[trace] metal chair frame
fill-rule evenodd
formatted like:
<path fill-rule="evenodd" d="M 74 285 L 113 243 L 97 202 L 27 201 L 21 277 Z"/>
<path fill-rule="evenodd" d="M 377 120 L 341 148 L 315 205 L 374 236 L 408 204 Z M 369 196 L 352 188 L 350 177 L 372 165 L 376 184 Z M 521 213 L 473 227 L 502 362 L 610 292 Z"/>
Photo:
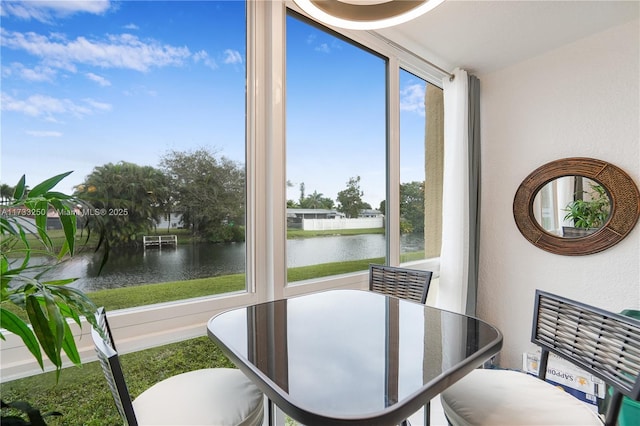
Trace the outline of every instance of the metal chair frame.
<path fill-rule="evenodd" d="M 91 331 L 98 358 L 117 407 L 119 413 L 128 426 L 138 426 L 130 394 L 127 387 L 117 351 L 116 351 L 110 327 L 107 319 L 105 310 L 102 307 L 97 310 L 96 317 L 97 322 L 101 329 L 102 334 L 93 328 Z"/>
<path fill-rule="evenodd" d="M 553 353 L 567 360 L 600 379 L 613 388 L 613 395 L 606 411 L 605 426 L 616 426 L 624 395 L 635 401 L 640 400 L 640 321 L 546 292 L 537 289 L 535 299 L 534 318 L 531 337 L 531 342 L 541 347 L 541 356 L 538 378 L 545 379 L 549 354 Z"/>
<path fill-rule="evenodd" d="M 369 269 L 369 290 L 425 304 L 432 276 L 431 271 L 404 268 L 375 264 L 370 264 Z M 425 426 L 430 425 L 430 402 L 427 402 L 424 407 L 424 418 Z M 409 420 L 404 420 L 400 426 L 410 426 Z"/>

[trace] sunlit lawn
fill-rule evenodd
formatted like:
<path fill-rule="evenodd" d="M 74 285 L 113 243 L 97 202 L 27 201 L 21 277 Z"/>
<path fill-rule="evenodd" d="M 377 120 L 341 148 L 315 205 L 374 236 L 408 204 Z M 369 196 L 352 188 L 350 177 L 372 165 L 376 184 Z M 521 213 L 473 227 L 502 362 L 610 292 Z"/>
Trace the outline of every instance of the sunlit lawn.
<path fill-rule="evenodd" d="M 6 401 L 26 400 L 43 411 L 59 411 L 63 413 L 62 417 L 48 420 L 49 425 L 114 425 L 121 424 L 98 362 L 84 364 L 81 368 L 71 367 L 63 370 L 60 382 L 55 384 L 55 373 L 47 373 L 3 384 L 1 390 L 2 399 Z M 122 356 L 123 369 L 133 398 L 156 382 L 175 374 L 201 368 L 227 366 L 233 366 L 221 352 L 207 337 L 203 337 Z M 97 306 L 105 306 L 108 311 L 119 309 L 245 290 L 245 274 L 229 275 L 184 281 L 159 283 L 96 291 L 88 294 Z M 331 263 L 288 269 L 288 282 L 366 270 L 370 263 L 384 263 L 384 257 L 363 260 Z M 423 253 L 403 254 L 403 260 L 422 258 Z"/>
<path fill-rule="evenodd" d="M 57 384 L 54 371 L 2 384 L 1 393 L 3 401 L 27 401 L 42 412 L 59 411 L 64 416 L 47 418 L 48 425 L 59 425 L 78 426 L 82 425 L 107 426 L 122 424 L 99 363 L 97 361 L 84 364 L 80 367 L 69 367 L 64 369 Z M 222 367 L 234 367 L 231 363 L 207 336 L 178 343 L 171 344 L 121 356 L 122 366 L 131 396 L 134 398 L 158 381 L 173 375 L 201 368 Z"/>

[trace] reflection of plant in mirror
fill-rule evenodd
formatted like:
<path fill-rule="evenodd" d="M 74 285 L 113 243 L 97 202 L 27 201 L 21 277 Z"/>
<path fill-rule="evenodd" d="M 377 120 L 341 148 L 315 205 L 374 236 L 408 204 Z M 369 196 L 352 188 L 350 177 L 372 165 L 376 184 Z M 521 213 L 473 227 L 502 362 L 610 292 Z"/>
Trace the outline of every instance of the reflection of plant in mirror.
<path fill-rule="evenodd" d="M 592 228 L 599 228 L 604 224 L 609 216 L 610 210 L 610 200 L 603 186 L 599 185 L 590 184 L 591 192 L 582 191 L 583 195 L 587 193 L 588 197 L 582 197 L 573 201 L 563 210 L 567 212 L 563 220 L 571 220 L 576 228 L 581 228 L 585 229 Z"/>

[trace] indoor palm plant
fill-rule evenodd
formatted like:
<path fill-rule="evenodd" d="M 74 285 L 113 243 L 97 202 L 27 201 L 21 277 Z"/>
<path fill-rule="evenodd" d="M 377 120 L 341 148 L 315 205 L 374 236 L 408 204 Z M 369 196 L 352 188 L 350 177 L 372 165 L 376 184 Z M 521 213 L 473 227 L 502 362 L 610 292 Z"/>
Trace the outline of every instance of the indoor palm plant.
<path fill-rule="evenodd" d="M 0 338 L 5 339 L 3 332 L 7 331 L 18 335 L 44 371 L 43 352 L 55 367 L 58 378 L 63 365 L 62 351 L 75 365 L 80 365 L 81 361 L 68 320 L 74 320 L 81 328 L 81 316 L 85 317 L 92 326 L 96 326 L 94 314 L 96 307 L 82 291 L 66 286 L 76 279 L 46 280 L 42 274 L 76 252 L 76 235 L 79 213 L 88 206 L 74 197 L 53 191 L 54 187 L 72 172 L 67 172 L 43 181 L 29 190 L 24 175 L 18 182 L 11 198 L 6 201 L 0 208 Z M 57 213 L 64 234 L 61 247 L 57 247 L 47 229 L 47 217 L 52 212 Z M 22 424 L 42 424 L 39 412 L 34 410 L 29 415 L 31 423 Z M 44 264 L 34 259 L 45 255 L 54 261 Z M 25 403 L 11 403 L 12 407 L 25 411 Z M 4 417 L 2 424 L 12 419 L 17 421 L 16 417 Z"/>
<path fill-rule="evenodd" d="M 590 233 L 603 226 L 610 214 L 610 201 L 605 189 L 602 185 L 594 184 L 590 184 L 591 191 L 587 192 L 583 192 L 587 197 L 581 196 L 568 204 L 564 211 L 567 212 L 564 218 L 565 221 L 572 221 L 575 228 L 582 230 L 582 232 Z M 567 231 L 565 228 L 565 236 Z"/>

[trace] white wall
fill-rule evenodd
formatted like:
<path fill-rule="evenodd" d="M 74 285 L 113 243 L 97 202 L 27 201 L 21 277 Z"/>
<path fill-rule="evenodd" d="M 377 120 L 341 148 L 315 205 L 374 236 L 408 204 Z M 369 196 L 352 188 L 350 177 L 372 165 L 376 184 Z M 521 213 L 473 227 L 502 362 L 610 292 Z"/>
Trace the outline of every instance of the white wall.
<path fill-rule="evenodd" d="M 550 161 L 567 157 L 592 157 L 613 163 L 627 172 L 640 187 L 640 20 L 635 20 L 507 68 L 481 76 L 482 170 L 482 211 L 478 315 L 499 327 L 504 334 L 504 348 L 500 357 L 501 365 L 512 368 L 521 367 L 521 352 L 536 349 L 530 342 L 534 290 L 539 288 L 617 312 L 625 308 L 640 309 L 640 223 L 619 244 L 599 254 L 572 257 L 552 254 L 537 248 L 520 235 L 513 219 L 512 204 L 514 195 L 521 181 L 534 169 Z"/>
<path fill-rule="evenodd" d="M 371 218 L 346 218 L 324 219 L 302 219 L 302 230 L 327 230 L 350 229 L 362 229 L 381 228 L 384 226 L 383 217 L 375 217 Z"/>

